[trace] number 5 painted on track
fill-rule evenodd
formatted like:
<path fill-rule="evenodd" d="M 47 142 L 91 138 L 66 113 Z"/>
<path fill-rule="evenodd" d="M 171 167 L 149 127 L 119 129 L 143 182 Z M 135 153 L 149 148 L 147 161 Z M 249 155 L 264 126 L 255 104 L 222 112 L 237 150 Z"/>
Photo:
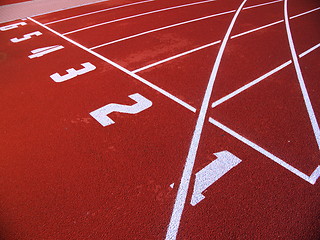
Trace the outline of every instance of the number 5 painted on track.
<path fill-rule="evenodd" d="M 112 103 L 91 112 L 90 115 L 100 123 L 104 127 L 115 123 L 111 118 L 107 116 L 109 114 L 113 112 L 117 112 L 131 114 L 136 114 L 141 112 L 147 109 L 152 106 L 152 102 L 138 93 L 136 93 L 128 96 L 136 102 L 138 102 L 130 106 Z"/>
<path fill-rule="evenodd" d="M 17 23 L 1 27 L 0 28 L 1 31 L 6 31 L 17 28 L 20 26 L 23 26 L 28 24 L 24 22 L 20 22 L 18 23 Z"/>
<path fill-rule="evenodd" d="M 21 38 L 19 38 L 21 39 L 15 38 L 9 39 L 12 41 L 10 42 L 16 43 L 30 39 L 32 38 L 30 37 L 34 36 L 32 35 L 39 36 L 43 34 L 39 31 L 35 31 L 37 32 L 33 32 L 25 35 Z"/>
<path fill-rule="evenodd" d="M 76 70 L 73 68 L 66 70 L 67 74 L 62 76 L 60 74 L 56 73 L 52 74 L 50 77 L 56 82 L 63 82 L 71 79 L 75 77 L 86 73 L 92 71 L 96 69 L 96 67 L 92 64 L 89 62 L 85 62 L 87 63 L 80 64 L 85 68 L 79 69 L 81 70 Z"/>

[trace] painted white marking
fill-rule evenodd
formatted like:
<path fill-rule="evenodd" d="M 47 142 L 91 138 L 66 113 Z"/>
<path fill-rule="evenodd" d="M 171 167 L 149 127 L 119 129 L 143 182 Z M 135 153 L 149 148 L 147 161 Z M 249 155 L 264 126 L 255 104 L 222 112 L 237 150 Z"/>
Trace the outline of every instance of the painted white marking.
<path fill-rule="evenodd" d="M 174 184 L 173 182 L 170 186 L 173 190 L 174 187 Z"/>
<path fill-rule="evenodd" d="M 307 14 L 311 13 L 315 11 L 320 10 L 320 7 L 313 9 L 309 11 L 304 12 L 300 14 L 290 17 L 290 19 L 293 19 Z"/>
<path fill-rule="evenodd" d="M 284 1 L 282 0 L 277 0 L 275 1 L 269 2 L 261 4 L 259 4 L 243 8 L 243 10 L 251 9 L 254 8 L 258 7 L 272 4 Z"/>
<path fill-rule="evenodd" d="M 211 15 L 186 21 L 175 24 L 170 25 L 163 27 L 155 29 L 136 34 L 126 37 L 122 38 L 112 41 L 102 44 L 92 47 L 89 49 L 94 49 L 109 45 L 123 41 L 137 37 L 151 33 L 179 26 L 195 22 L 200 21 L 218 16 L 219 16 L 236 12 L 236 10 L 231 10 L 229 11 L 228 11 Z M 74 31 L 63 34 L 64 35 L 74 33 Z M 258 5 L 254 5 L 250 7 L 253 7 L 258 6 Z M 276 3 L 277 1 L 273 2 L 271 3 Z M 263 4 L 263 5 L 259 4 L 260 5 L 262 6 L 266 4 Z"/>
<path fill-rule="evenodd" d="M 191 111 L 195 113 L 197 111 L 194 107 L 178 98 L 170 93 L 150 82 L 132 72 L 116 63 L 105 57 L 89 49 L 69 38 L 64 36 L 63 35 L 48 27 L 29 17 L 28 19 L 39 25 L 44 28 L 58 36 L 73 44 L 91 54 L 106 62 L 125 73 L 131 76 L 137 80 L 148 86 L 172 100 Z"/>
<path fill-rule="evenodd" d="M 320 43 L 307 50 L 299 55 L 299 58 L 303 57 L 316 49 L 320 47 Z"/>
<path fill-rule="evenodd" d="M 113 112 L 117 112 L 131 114 L 136 114 L 141 112 L 151 107 L 152 106 L 152 102 L 143 96 L 138 93 L 133 94 L 128 96 L 135 101 L 136 101 L 136 103 L 130 106 L 126 105 L 116 104 L 112 103 L 91 112 L 90 115 L 100 123 L 103 127 L 108 126 L 115 123 L 111 118 L 107 116 L 109 114 Z"/>
<path fill-rule="evenodd" d="M 132 72 L 136 73 L 150 68 L 158 65 L 175 59 L 186 55 L 192 53 L 206 48 L 214 45 L 221 42 L 221 40 L 215 42 L 207 44 L 201 46 L 184 52 L 173 56 L 156 62 L 143 67 L 137 69 L 132 71 Z M 231 36 L 231 39 L 246 35 L 246 34 L 253 33 L 253 32 L 273 26 L 282 22 L 284 22 L 284 20 L 280 20 L 275 22 L 261 26 L 262 27 L 255 28 L 251 30 L 247 31 Z M 317 46 L 314 47 L 317 48 Z M 282 1 L 284 0 L 280 0 Z"/>
<path fill-rule="evenodd" d="M 131 72 L 136 73 L 142 71 L 155 66 L 172 60 L 189 54 L 200 50 L 217 44 L 221 43 L 221 40 L 210 43 L 197 48 L 184 52 L 168 58 L 162 60 L 148 65 L 140 68 L 133 71 Z"/>
<path fill-rule="evenodd" d="M 28 19 L 58 36 L 91 54 L 106 62 L 136 79 L 137 80 L 141 82 L 160 93 L 184 107 L 194 113 L 195 113 L 197 109 L 171 94 L 155 85 L 142 78 L 116 63 L 95 52 L 72 40 L 66 37 L 52 29 L 48 27 L 29 17 Z M 320 167 L 318 167 L 312 174 L 312 179 L 310 176 L 310 181 L 306 180 L 306 181 L 312 184 L 314 184 L 319 176 L 320 174 Z M 240 138 L 243 137 L 236 133 L 231 130 L 235 135 L 233 136 L 239 136 Z M 306 175 L 300 172 L 302 177 L 301 176 L 301 178 L 305 180 L 303 177 Z M 296 175 L 300 177 L 300 175 L 300 173 Z M 252 148 L 256 150 L 259 152 L 256 148 Z M 290 171 L 291 170 L 286 168 L 286 169 Z M 289 163 L 288 166 L 290 166 Z M 210 117 L 209 120 L 210 122 Z"/>
<path fill-rule="evenodd" d="M 240 163 L 241 159 L 238 158 L 234 155 L 227 151 L 224 151 L 213 154 L 218 158 L 212 162 L 195 174 L 196 176 L 195 180 L 195 184 L 190 204 L 194 206 L 204 199 L 206 197 L 202 193 L 215 182 L 223 176 L 229 171 Z"/>
<path fill-rule="evenodd" d="M 18 22 L 20 23 L 16 23 L 1 27 L 0 26 L 0 31 L 6 31 L 17 28 L 20 26 L 23 26 L 28 24 L 24 22 Z"/>
<path fill-rule="evenodd" d="M 117 19 L 97 24 L 82 28 L 78 29 L 68 32 L 64 33 L 63 35 L 73 34 L 74 33 L 89 29 L 117 22 L 130 19 L 148 15 L 165 11 L 181 8 L 195 5 L 209 2 L 216 1 L 214 0 L 205 0 L 207 1 L 193 3 L 189 4 L 181 5 L 173 7 L 166 8 L 149 12 L 144 13 L 131 16 Z"/>
<path fill-rule="evenodd" d="M 279 71 L 287 66 L 293 62 L 290 60 L 286 62 L 270 71 L 263 75 L 251 82 L 245 85 L 231 93 L 225 96 L 214 102 L 213 102 L 211 107 L 213 108 L 230 99 L 244 91 L 253 86 L 257 84 L 275 73 Z"/>
<path fill-rule="evenodd" d="M 126 7 L 141 4 L 155 1 L 153 0 L 146 0 L 148 1 L 144 1 L 132 3 L 118 6 L 105 9 L 100 10 L 87 13 L 73 16 L 50 22 L 44 24 L 44 25 L 48 25 L 56 23 L 73 19 L 77 18 L 94 14 L 104 12 L 109 11 Z"/>
<path fill-rule="evenodd" d="M 52 46 L 46 47 L 35 49 L 30 52 L 34 54 L 27 56 L 31 59 L 38 57 L 42 57 L 42 56 L 52 52 L 60 50 L 64 48 L 62 45 L 56 45 Z"/>
<path fill-rule="evenodd" d="M 247 31 L 243 32 L 239 34 L 234 35 L 230 38 L 232 39 L 235 38 L 251 33 L 259 30 L 264 29 L 268 27 L 270 27 L 280 23 L 284 21 L 285 20 L 279 20 L 281 21 L 277 21 L 263 26 Z"/>
<path fill-rule="evenodd" d="M 221 45 L 213 67 L 204 96 L 199 113 L 189 150 L 182 176 L 178 191 L 173 210 L 166 236 L 166 240 L 172 239 L 176 239 L 180 223 L 181 217 L 183 212 L 188 191 L 190 183 L 190 180 L 196 157 L 204 124 L 207 112 L 210 99 L 217 74 L 220 64 L 227 42 L 230 37 L 231 32 L 238 16 L 240 12 L 247 0 L 244 0 L 239 7 L 234 15 L 225 35 Z"/>
<path fill-rule="evenodd" d="M 95 70 L 96 68 L 94 65 L 89 62 L 85 62 L 87 63 L 80 64 L 84 67 L 82 69 L 78 70 L 76 70 L 73 68 L 66 70 L 67 74 L 66 74 L 62 76 L 58 73 L 55 73 L 50 76 L 52 80 L 53 80 L 58 83 L 60 83 L 71 79 L 89 72 Z"/>
<path fill-rule="evenodd" d="M 32 36 L 39 36 L 43 34 L 39 31 L 35 31 L 37 32 L 31 32 L 33 33 L 26 34 L 21 38 L 15 38 L 9 39 L 12 41 L 10 42 L 16 43 L 24 41 L 32 38 Z"/>
<path fill-rule="evenodd" d="M 299 177 L 312 184 L 314 184 L 319 176 L 320 174 L 320 167 L 319 165 L 315 171 L 314 171 L 310 177 L 298 170 L 279 158 L 274 155 L 256 144 L 245 138 L 239 134 L 212 118 L 209 118 L 209 122 L 226 132 L 240 141 L 244 143 L 262 154 L 270 159 L 283 167 L 293 173 Z"/>
<path fill-rule="evenodd" d="M 320 149 L 320 129 L 313 109 L 309 96 L 304 80 L 301 70 L 297 55 L 293 41 L 289 22 L 287 0 L 284 0 L 284 14 L 286 30 L 289 44 L 293 61 L 297 76 L 304 100 L 310 120 L 319 149 Z"/>
<path fill-rule="evenodd" d="M 218 16 L 229 14 L 235 12 L 235 10 L 230 11 L 226 12 L 210 15 L 203 17 L 190 20 L 183 22 L 178 23 L 176 24 L 170 25 L 163 27 L 154 29 L 144 32 L 126 37 L 119 39 L 106 43 L 96 46 L 90 48 L 90 49 L 94 49 L 109 45 L 126 40 L 134 38 L 140 36 L 155 32 L 171 28 L 187 24 L 199 21 L 206 19 L 212 18 Z"/>

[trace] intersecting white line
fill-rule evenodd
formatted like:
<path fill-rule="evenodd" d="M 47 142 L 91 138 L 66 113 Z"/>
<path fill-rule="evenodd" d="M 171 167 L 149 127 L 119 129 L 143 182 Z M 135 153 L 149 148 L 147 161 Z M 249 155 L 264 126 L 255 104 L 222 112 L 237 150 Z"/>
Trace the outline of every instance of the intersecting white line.
<path fill-rule="evenodd" d="M 316 180 L 319 178 L 320 174 L 320 166 L 318 166 L 310 176 L 308 176 L 279 158 L 274 155 L 261 147 L 258 145 L 245 138 L 239 134 L 224 125 L 210 117 L 209 122 L 226 132 L 228 133 L 240 141 L 244 143 L 259 152 L 288 170 L 306 181 L 312 184 L 315 184 Z"/>
<path fill-rule="evenodd" d="M 173 56 L 162 60 L 148 65 L 132 71 L 134 73 L 136 73 L 147 69 L 155 66 L 172 60 L 189 54 L 200 50 L 208 47 L 213 46 L 217 44 L 221 43 L 221 40 L 210 43 L 199 47 Z"/>
<path fill-rule="evenodd" d="M 250 9 L 258 7 L 272 4 L 284 1 L 282 0 L 277 0 L 275 1 L 269 2 L 255 5 L 243 8 L 243 10 Z"/>
<path fill-rule="evenodd" d="M 233 92 L 212 103 L 211 107 L 213 108 L 230 99 L 244 91 L 251 87 L 255 85 L 279 71 L 287 66 L 293 62 L 290 60 L 286 62 L 272 70 L 261 76 L 255 80 L 245 85 Z"/>
<path fill-rule="evenodd" d="M 209 104 L 217 74 L 226 45 L 230 37 L 233 28 L 238 16 L 240 12 L 247 0 L 244 0 L 239 7 L 233 17 L 222 42 L 217 56 L 210 76 L 201 106 L 195 128 L 192 138 L 188 154 L 178 190 L 171 217 L 166 236 L 166 240 L 172 240 L 176 239 L 182 215 L 184 208 L 189 187 L 192 173 L 198 149 L 203 128 Z"/>
<path fill-rule="evenodd" d="M 284 0 L 284 14 L 286 30 L 289 44 L 291 52 L 292 58 L 296 72 L 299 83 L 304 100 L 310 120 L 319 149 L 320 149 L 320 131 L 318 123 L 312 106 L 306 86 L 304 80 L 301 70 L 297 55 L 293 41 L 290 26 L 288 14 L 288 7 L 287 0 Z"/>
<path fill-rule="evenodd" d="M 132 3 L 118 6 L 105 9 L 95 11 L 83 14 L 76 15 L 74 16 L 61 19 L 46 23 L 43 25 L 48 25 L 52 24 L 69 20 L 77 18 L 94 14 L 104 12 L 113 10 L 127 7 L 140 4 L 156 1 L 154 0 L 146 0 L 148 1 L 144 1 Z"/>
<path fill-rule="evenodd" d="M 290 19 L 293 19 L 307 14 L 311 13 L 315 11 L 320 10 L 320 7 L 313 9 L 309 11 L 303 13 L 290 17 Z"/>
<path fill-rule="evenodd" d="M 300 54 L 299 53 L 299 58 L 303 57 L 316 49 L 320 47 L 320 43 L 316 45 L 311 48 Z"/>
<path fill-rule="evenodd" d="M 174 24 L 159 28 L 158 28 L 143 32 L 133 35 L 119 39 L 92 47 L 89 49 L 94 49 L 109 45 L 126 40 L 131 39 L 136 37 L 145 35 L 151 33 L 167 29 L 183 25 L 199 21 L 211 18 L 218 16 L 224 15 L 235 12 L 235 10 L 225 12 L 211 15 L 210 15 L 203 17 L 190 20 Z"/>
<path fill-rule="evenodd" d="M 243 86 L 227 95 L 223 97 L 212 103 L 212 108 L 214 108 L 226 101 L 232 98 L 246 90 L 251 87 L 259 83 L 272 75 L 286 67 L 292 63 L 292 61 L 290 60 L 286 62 L 273 69 L 265 74 L 261 76 L 249 83 Z M 320 43 L 316 45 L 315 45 L 299 55 L 300 58 L 303 57 L 313 51 L 317 48 L 320 47 Z"/>
<path fill-rule="evenodd" d="M 86 27 L 67 32 L 62 35 L 66 35 L 78 32 L 89 29 L 94 28 L 100 26 L 106 25 L 112 23 L 119 22 L 121 21 L 135 18 L 152 14 L 162 12 L 180 8 L 196 5 L 206 3 L 216 1 L 214 0 L 205 0 L 207 1 L 198 2 L 187 4 L 171 7 L 157 10 L 139 14 L 131 16 L 121 18 L 104 22 Z"/>
<path fill-rule="evenodd" d="M 221 40 L 220 40 L 207 44 L 201 46 L 184 52 L 178 54 L 167 58 L 139 68 L 132 71 L 133 72 L 135 73 L 140 72 L 142 71 L 158 65 L 175 59 L 192 53 L 198 51 L 212 46 L 217 44 L 221 42 Z M 278 20 L 280 21 L 273 22 L 269 24 L 264 25 L 260 27 L 249 30 L 235 35 L 231 36 L 231 40 L 232 39 L 242 36 L 273 26 L 278 24 L 284 22 L 284 20 Z M 309 13 L 313 12 L 314 8 L 313 10 L 305 12 L 301 14 L 296 15 L 290 18 L 294 18 L 297 16 L 302 16 Z M 317 46 L 314 46 L 314 48 L 317 48 Z M 309 50 L 312 51 L 314 50 Z M 301 53 L 304 54 L 306 53 Z M 284 0 L 280 0 L 282 1 Z"/>
<path fill-rule="evenodd" d="M 266 27 L 270 27 L 277 24 L 284 22 L 284 20 L 281 20 L 274 22 L 260 27 L 244 32 L 232 36 L 231 39 L 239 37 L 247 34 L 250 33 L 263 29 L 268 28 Z"/>
<path fill-rule="evenodd" d="M 137 37 L 152 33 L 163 30 L 179 26 L 195 22 L 204 20 L 215 17 L 232 13 L 236 12 L 236 10 L 231 10 L 229 11 L 223 12 L 206 16 L 178 23 L 166 26 L 159 28 L 154 29 L 136 34 L 126 37 L 115 40 L 105 43 L 95 46 L 91 47 L 92 50 L 98 48 L 106 46 L 123 41 Z M 254 7 L 259 5 L 254 5 L 249 7 L 243 8 L 243 10 L 252 9 L 250 8 Z M 273 4 L 281 1 L 275 1 L 268 4 Z M 260 6 L 258 7 L 263 6 L 267 4 L 259 4 Z M 69 33 L 62 34 L 65 35 L 70 33 L 72 32 L 67 32 Z M 74 32 L 73 30 L 72 33 Z"/>

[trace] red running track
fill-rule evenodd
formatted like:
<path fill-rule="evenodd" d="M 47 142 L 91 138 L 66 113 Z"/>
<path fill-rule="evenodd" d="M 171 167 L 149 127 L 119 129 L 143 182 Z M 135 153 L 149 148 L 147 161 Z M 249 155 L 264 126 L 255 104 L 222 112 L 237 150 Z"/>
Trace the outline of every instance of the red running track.
<path fill-rule="evenodd" d="M 1 103 L 0 174 L 1 237 L 7 239 L 316 239 L 320 236 L 319 207 L 319 149 L 317 126 L 320 114 L 319 89 L 319 53 L 320 33 L 318 27 L 320 7 L 316 0 L 267 1 L 263 0 L 233 1 L 135 1 L 111 0 L 104 2 L 1 24 L 0 29 L 1 39 Z M 214 66 L 218 66 L 211 96 L 206 108 L 203 99 Z M 197 123 L 206 110 L 201 133 L 194 131 Z M 190 165 L 188 153 L 196 149 L 194 165 Z M 198 134 L 200 141 L 196 147 L 191 142 Z M 175 204 L 181 213 L 180 217 L 173 209 Z M 190 176 L 190 183 L 182 174 Z M 231 36 L 225 38 L 228 28 Z M 134 100 L 133 93 L 141 97 Z M 97 108 L 102 112 L 97 118 Z M 178 231 L 172 231 L 174 225 Z"/>

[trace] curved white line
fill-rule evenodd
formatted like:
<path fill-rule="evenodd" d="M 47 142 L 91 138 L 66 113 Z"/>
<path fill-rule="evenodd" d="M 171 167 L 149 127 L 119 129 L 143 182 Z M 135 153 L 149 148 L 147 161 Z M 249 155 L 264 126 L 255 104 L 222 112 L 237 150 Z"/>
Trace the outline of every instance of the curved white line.
<path fill-rule="evenodd" d="M 307 110 L 313 130 L 318 146 L 319 150 L 320 148 L 320 131 L 318 123 L 312 106 L 306 86 L 302 74 L 298 58 L 293 41 L 293 40 L 290 27 L 288 13 L 288 0 L 284 0 L 284 14 L 286 30 L 289 44 L 291 52 L 292 58 L 296 72 L 299 83 L 302 93 Z"/>
<path fill-rule="evenodd" d="M 230 37 L 233 27 L 240 12 L 247 0 L 244 0 L 237 10 L 230 24 L 222 42 L 211 73 L 200 110 L 199 114 L 193 135 L 185 165 L 176 198 L 166 236 L 166 240 L 172 240 L 176 239 L 182 215 L 184 208 L 189 187 L 190 183 L 191 176 L 193 169 L 197 153 L 204 124 L 214 84 L 221 61 L 227 42 Z"/>

